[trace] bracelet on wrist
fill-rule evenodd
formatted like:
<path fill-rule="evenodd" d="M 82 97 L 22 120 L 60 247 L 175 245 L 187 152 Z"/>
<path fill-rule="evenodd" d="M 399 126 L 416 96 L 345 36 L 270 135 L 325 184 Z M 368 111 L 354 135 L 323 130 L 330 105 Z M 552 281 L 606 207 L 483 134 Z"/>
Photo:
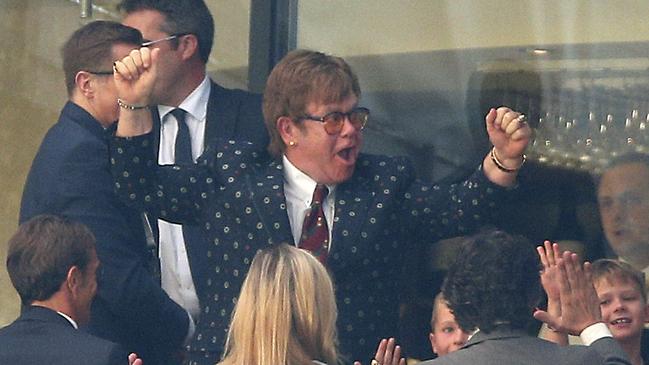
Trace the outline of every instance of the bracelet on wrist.
<path fill-rule="evenodd" d="M 518 167 L 512 168 L 506 167 L 499 159 L 496 154 L 495 149 L 493 146 L 490 152 L 490 157 L 491 159 L 498 169 L 504 172 L 508 173 L 512 173 L 516 172 L 521 169 L 521 167 L 525 164 L 526 160 L 526 156 L 524 153 L 522 156 L 522 160 Z"/>
<path fill-rule="evenodd" d="M 119 106 L 119 107 L 130 110 L 137 110 L 144 109 L 148 108 L 148 105 L 135 105 L 129 104 L 123 101 L 122 99 L 118 98 L 117 97 L 117 102 Z"/>

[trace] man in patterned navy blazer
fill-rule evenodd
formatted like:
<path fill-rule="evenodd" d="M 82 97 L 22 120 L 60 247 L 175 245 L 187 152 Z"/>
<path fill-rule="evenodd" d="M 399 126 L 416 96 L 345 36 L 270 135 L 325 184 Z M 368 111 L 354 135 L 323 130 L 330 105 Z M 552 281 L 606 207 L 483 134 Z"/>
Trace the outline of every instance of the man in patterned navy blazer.
<path fill-rule="evenodd" d="M 142 36 L 137 30 L 115 22 L 97 21 L 81 27 L 69 38 L 62 50 L 64 74 L 70 100 L 63 107 L 58 121 L 47 133 L 32 164 L 23 192 L 20 214 L 20 223 L 40 214 L 56 214 L 79 221 L 89 227 L 97 239 L 97 252 L 103 268 L 98 278 L 99 285 L 89 329 L 93 334 L 121 344 L 129 350 L 139 353 L 148 364 L 164 364 L 169 353 L 181 349 L 189 327 L 189 315 L 165 293 L 147 270 L 150 259 L 139 211 L 128 208 L 115 197 L 109 166 L 108 136 L 114 131 L 114 124 L 119 114 L 112 72 L 112 62 L 127 55 L 142 42 Z"/>
<path fill-rule="evenodd" d="M 497 202 L 516 181 L 517 172 L 524 159 L 523 152 L 529 140 L 530 129 L 518 113 L 504 107 L 490 110 L 485 123 L 495 149 L 467 181 L 451 186 L 426 185 L 416 179 L 410 165 L 405 159 L 361 154 L 362 133 L 369 111 L 359 106 L 360 89 L 357 78 L 343 59 L 316 52 L 299 50 L 289 53 L 271 72 L 264 95 L 264 116 L 271 139 L 269 150 L 274 159 L 261 158 L 251 144 L 228 141 L 206 152 L 196 166 L 157 166 L 150 148 L 152 123 L 149 114 L 140 109 L 121 109 L 117 135 L 110 149 L 117 192 L 126 200 L 171 221 L 200 223 L 209 238 L 209 247 L 204 253 L 212 263 L 209 275 L 202 278 L 207 289 L 204 297 L 195 350 L 190 363 L 207 364 L 217 361 L 224 342 L 229 318 L 245 274 L 256 251 L 264 246 L 285 242 L 300 242 L 302 223 L 310 204 L 313 191 L 318 184 L 325 184 L 330 192 L 322 203 L 330 238 L 325 241 L 326 264 L 335 281 L 339 316 L 338 328 L 342 351 L 352 359 L 369 360 L 379 339 L 396 335 L 398 281 L 404 244 L 432 243 L 443 237 L 464 234 L 482 225 Z M 157 52 L 143 49 L 116 63 L 119 96 L 134 107 L 147 105 L 157 72 Z"/>
<path fill-rule="evenodd" d="M 163 60 L 160 64 L 159 77 L 153 91 L 153 98 L 157 106 L 152 108 L 155 140 L 153 147 L 158 154 L 158 164 L 193 163 L 203 152 L 205 144 L 216 137 L 255 142 L 262 151 L 268 143 L 268 135 L 264 128 L 261 107 L 261 96 L 241 90 L 224 88 L 210 79 L 206 70 L 214 39 L 214 21 L 209 9 L 203 0 L 122 0 L 118 6 L 124 15 L 123 24 L 133 27 L 141 31 L 148 47 L 159 49 Z M 209 274 L 210 264 L 204 253 L 207 249 L 208 241 L 200 227 L 193 225 L 179 225 L 160 220 L 150 219 L 158 244 L 160 260 L 161 284 L 170 297 L 188 311 L 196 321 L 200 316 L 200 295 L 205 291 L 202 278 Z M 184 138 L 179 127 L 185 122 L 188 134 L 185 138 L 191 145 L 191 155 L 184 161 L 176 145 Z M 178 120 L 176 112 L 180 110 L 184 111 L 184 121 Z"/>
<path fill-rule="evenodd" d="M 86 324 L 89 320 L 91 304 L 97 289 L 96 274 L 99 264 L 95 248 L 95 238 L 86 226 L 57 216 L 49 215 L 39 215 L 22 224 L 8 243 L 7 269 L 12 283 L 19 295 L 24 306 L 20 317 L 10 325 L 0 329 L 0 364 L 43 365 L 78 365 L 85 364 L 108 365 L 142 365 L 134 353 L 129 356 L 122 346 L 79 330 L 77 326 Z"/>

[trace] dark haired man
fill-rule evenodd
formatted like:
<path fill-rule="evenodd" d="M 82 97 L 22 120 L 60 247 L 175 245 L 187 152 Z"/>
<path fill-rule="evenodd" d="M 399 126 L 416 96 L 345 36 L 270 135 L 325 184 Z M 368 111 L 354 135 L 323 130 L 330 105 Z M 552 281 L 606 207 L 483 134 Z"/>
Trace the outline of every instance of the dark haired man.
<path fill-rule="evenodd" d="M 112 365 L 141 364 L 133 355 L 129 356 L 124 348 L 116 344 L 78 330 L 79 326 L 88 323 L 91 305 L 97 289 L 96 273 L 99 266 L 93 234 L 84 225 L 51 215 L 40 215 L 22 224 L 8 243 L 7 270 L 12 283 L 17 291 L 24 306 L 21 316 L 10 325 L 0 330 L 0 364 L 45 365 L 79 365 L 83 364 Z"/>
<path fill-rule="evenodd" d="M 138 352 L 150 365 L 162 364 L 165 353 L 181 348 L 189 326 L 189 314 L 171 300 L 146 269 L 149 257 L 140 214 L 120 203 L 114 194 L 110 172 L 107 136 L 114 131 L 114 123 L 117 119 L 119 110 L 112 68 L 113 62 L 127 55 L 143 41 L 138 30 L 114 22 L 98 21 L 87 24 L 73 33 L 62 49 L 63 66 L 69 99 L 61 112 L 59 120 L 47 133 L 34 160 L 26 182 L 21 203 L 20 222 L 43 213 L 62 215 L 87 225 L 97 238 L 97 252 L 103 268 L 98 278 L 99 285 L 97 297 L 93 304 L 90 330 L 93 334 L 121 344 L 130 351 Z"/>
<path fill-rule="evenodd" d="M 263 149 L 269 141 L 263 125 L 260 96 L 240 90 L 227 89 L 210 80 L 206 73 L 206 66 L 212 48 L 214 33 L 214 23 L 211 13 L 203 0 L 123 0 L 117 7 L 123 14 L 123 24 L 134 27 L 142 32 L 147 47 L 159 49 L 160 55 L 158 79 L 154 88 L 151 103 L 158 106 L 152 108 L 154 123 L 155 145 L 158 164 L 192 164 L 202 153 L 206 142 L 218 138 L 252 141 Z M 204 236 L 201 228 L 190 224 L 180 225 L 152 219 L 153 227 L 159 247 L 162 286 L 173 299 L 187 310 L 196 321 L 200 316 L 199 298 L 205 291 L 203 278 L 210 275 L 206 253 L 210 239 Z"/>
<path fill-rule="evenodd" d="M 462 330 L 473 333 L 466 344 L 460 350 L 421 364 L 479 364 L 489 365 L 528 364 L 532 365 L 551 364 L 582 365 L 599 364 L 629 364 L 627 357 L 602 320 L 597 296 L 591 282 L 583 271 L 576 255 L 566 252 L 559 264 L 563 270 L 560 276 L 561 286 L 561 318 L 550 317 L 543 311 L 534 315 L 556 328 L 580 335 L 586 346 L 573 346 L 563 347 L 536 337 L 540 324 L 532 315 L 541 301 L 542 292 L 539 274 L 540 263 L 533 245 L 523 236 L 512 236 L 501 231 L 487 231 L 468 238 L 455 263 L 450 266 L 442 291 Z"/>

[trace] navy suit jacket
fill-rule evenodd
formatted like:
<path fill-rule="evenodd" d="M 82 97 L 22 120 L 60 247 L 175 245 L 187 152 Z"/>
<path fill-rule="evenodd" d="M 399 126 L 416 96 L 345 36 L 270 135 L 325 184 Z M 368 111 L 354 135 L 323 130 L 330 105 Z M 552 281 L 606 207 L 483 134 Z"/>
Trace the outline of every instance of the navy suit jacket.
<path fill-rule="evenodd" d="M 443 237 L 459 235 L 477 229 L 494 208 L 496 200 L 506 195 L 505 190 L 491 183 L 480 170 L 462 184 L 447 186 L 426 185 L 414 178 L 414 171 L 406 159 L 361 154 L 351 179 L 336 187 L 332 246 L 326 263 L 335 281 L 338 310 L 338 332 L 342 350 L 352 360 L 367 360 L 372 357 L 380 338 L 393 336 L 397 333 L 399 281 L 404 245 L 432 243 Z M 170 221 L 200 224 L 208 240 L 203 254 L 210 268 L 198 283 L 203 287 L 201 318 L 192 350 L 200 355 L 192 359 L 193 363 L 206 364 L 216 362 L 223 346 L 231 312 L 252 259 L 258 249 L 284 242 L 292 243 L 293 239 L 286 210 L 283 164 L 259 157 L 254 146 L 234 141 L 226 142 L 215 150 L 210 147 L 196 166 L 156 166 L 151 151 L 152 136 L 148 135 L 129 139 L 115 139 L 111 148 L 114 175 L 119 194 L 126 201 L 140 206 Z"/>
<path fill-rule="evenodd" d="M 211 81 L 211 87 L 208 101 L 204 139 L 206 148 L 209 144 L 215 143 L 220 139 L 233 139 L 252 142 L 260 148 L 260 154 L 264 151 L 269 142 L 269 137 L 265 126 L 261 108 L 262 104 L 262 96 L 237 89 L 227 89 Z M 202 227 L 186 223 L 183 227 L 183 234 L 185 241 L 188 258 L 193 279 L 200 302 L 205 291 L 203 278 L 208 275 L 209 263 L 205 254 L 210 238 L 205 236 Z M 156 156 L 159 149 L 160 119 L 157 109 L 153 107 L 154 135 L 154 149 Z M 154 225 L 153 229 L 157 232 L 157 225 Z"/>
<path fill-rule="evenodd" d="M 68 102 L 63 108 L 59 120 L 47 133 L 34 160 L 25 185 L 21 204 L 20 219 L 21 223 L 36 215 L 47 213 L 61 215 L 87 225 L 96 237 L 96 247 L 101 266 L 98 276 L 98 293 L 93 303 L 90 330 L 95 335 L 122 344 L 129 351 L 137 352 L 148 364 L 161 364 L 170 352 L 181 348 L 187 333 L 189 319 L 186 311 L 169 298 L 145 268 L 149 259 L 140 214 L 121 203 L 115 195 L 113 189 L 113 180 L 110 174 L 107 131 L 87 112 L 72 102 Z"/>
<path fill-rule="evenodd" d="M 94 336 L 74 328 L 69 321 L 54 311 L 44 307 L 32 306 L 26 308 L 19 318 L 8 326 L 0 329 L 0 364 L 43 365 L 126 365 L 128 361 L 128 354 L 125 349 L 114 343 Z"/>
<path fill-rule="evenodd" d="M 419 363 L 423 365 L 560 365 L 590 365 L 594 364 L 619 365 L 630 365 L 626 354 L 616 341 L 611 337 L 599 339 L 589 346 L 576 345 L 563 347 L 551 342 L 535 337 L 529 336 L 522 331 L 500 328 L 487 334 L 479 332 L 474 335 L 462 349 L 436 359 Z"/>

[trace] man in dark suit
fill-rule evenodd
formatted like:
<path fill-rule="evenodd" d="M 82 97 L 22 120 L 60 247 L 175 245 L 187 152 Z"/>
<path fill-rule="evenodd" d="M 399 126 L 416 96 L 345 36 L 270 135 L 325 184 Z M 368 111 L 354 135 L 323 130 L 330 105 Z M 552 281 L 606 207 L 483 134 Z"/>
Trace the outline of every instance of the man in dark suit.
<path fill-rule="evenodd" d="M 214 21 L 204 0 L 122 0 L 118 7 L 123 13 L 123 24 L 133 27 L 141 31 L 148 47 L 159 49 L 161 56 L 159 67 L 159 77 L 154 88 L 151 102 L 158 105 L 152 108 L 154 124 L 154 148 L 157 152 L 159 164 L 192 164 L 203 152 L 205 143 L 217 137 L 222 138 L 252 141 L 264 149 L 268 142 L 268 136 L 264 128 L 261 110 L 261 96 L 240 90 L 227 89 L 210 80 L 206 73 L 206 66 L 212 48 L 214 33 Z M 159 250 L 162 286 L 171 297 L 191 314 L 195 321 L 200 320 L 200 306 L 199 299 L 204 291 L 201 278 L 209 276 L 210 267 L 206 254 L 210 238 L 205 236 L 201 227 L 189 224 L 179 225 L 160 220 L 151 219 L 154 234 Z M 183 154 L 183 143 L 185 143 L 187 152 Z"/>
<path fill-rule="evenodd" d="M 117 95 L 112 74 L 112 63 L 140 45 L 142 36 L 137 30 L 114 22 L 92 22 L 76 31 L 63 47 L 63 65 L 69 98 L 61 113 L 59 120 L 47 133 L 34 160 L 26 182 L 21 203 L 20 222 L 44 213 L 61 215 L 78 221 L 88 226 L 97 239 L 97 253 L 102 264 L 97 297 L 93 305 L 93 316 L 88 328 L 93 334 L 121 344 L 129 350 L 139 353 L 149 364 L 161 364 L 170 352 L 181 349 L 189 327 L 189 314 L 170 299 L 147 270 L 150 257 L 145 238 L 140 214 L 120 203 L 114 194 L 112 178 L 110 174 L 107 135 L 113 131 L 119 108 L 116 102 Z"/>
<path fill-rule="evenodd" d="M 89 320 L 91 304 L 97 289 L 96 273 L 99 266 L 93 234 L 84 225 L 51 215 L 40 215 L 22 224 L 8 243 L 7 268 L 11 281 L 18 293 L 24 306 L 21 316 L 9 326 L 0 329 L 0 364 L 40 365 L 44 364 L 61 365 L 89 364 L 104 365 L 138 365 L 142 363 L 133 354 L 129 356 L 124 347 L 78 330 L 78 326 L 86 324 Z"/>
<path fill-rule="evenodd" d="M 378 340 L 396 334 L 398 281 L 404 245 L 434 242 L 442 237 L 474 230 L 487 218 L 498 200 L 507 195 L 506 188 L 514 185 L 531 131 L 519 114 L 507 108 L 492 109 L 485 120 L 495 148 L 472 177 L 461 185 L 429 186 L 415 179 L 412 168 L 405 159 L 360 154 L 362 135 L 369 111 L 359 106 L 360 89 L 357 78 L 343 59 L 311 51 L 295 51 L 286 56 L 274 69 L 269 78 L 264 96 L 264 116 L 271 139 L 269 150 L 275 159 L 263 158 L 252 144 L 230 141 L 210 147 L 196 166 L 157 166 L 150 150 L 152 125 L 149 114 L 139 109 L 123 108 L 116 136 L 132 138 L 116 138 L 111 148 L 116 187 L 123 198 L 165 219 L 177 222 L 192 222 L 200 224 L 209 238 L 207 250 L 202 254 L 211 262 L 208 274 L 200 279 L 206 289 L 196 338 L 197 352 L 190 362 L 205 364 L 216 362 L 223 345 L 230 314 L 251 260 L 257 250 L 271 244 L 290 242 L 309 249 L 327 265 L 336 283 L 339 314 L 339 336 L 343 352 L 353 359 L 369 359 Z M 129 104 L 139 106 L 149 104 L 149 90 L 155 82 L 160 52 L 144 48 L 116 64 L 119 96 Z"/>
<path fill-rule="evenodd" d="M 540 324 L 531 316 L 543 297 L 539 274 L 540 263 L 532 244 L 521 236 L 513 236 L 500 231 L 490 231 L 468 238 L 459 254 L 456 262 L 450 267 L 442 291 L 461 328 L 473 334 L 461 349 L 436 359 L 421 363 L 426 365 L 465 364 L 495 365 L 522 364 L 538 365 L 545 364 L 587 365 L 594 364 L 630 364 L 627 357 L 602 320 L 597 296 L 592 283 L 586 275 L 577 256 L 569 252 L 564 253 L 559 263 L 560 275 L 561 318 L 550 317 L 546 312 L 538 311 L 533 315 L 548 322 L 552 328 L 580 335 L 586 346 L 562 346 L 536 337 Z"/>

